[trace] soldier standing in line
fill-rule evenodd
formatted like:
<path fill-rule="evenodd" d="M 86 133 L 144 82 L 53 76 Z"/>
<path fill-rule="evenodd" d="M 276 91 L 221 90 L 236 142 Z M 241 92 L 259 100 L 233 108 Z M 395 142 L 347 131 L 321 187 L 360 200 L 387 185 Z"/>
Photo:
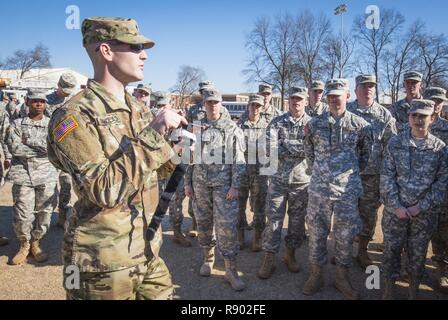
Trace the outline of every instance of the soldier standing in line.
<path fill-rule="evenodd" d="M 412 101 L 409 111 L 409 128 L 402 131 L 390 140 L 385 153 L 383 166 L 381 174 L 381 196 L 385 206 L 382 224 L 385 246 L 382 270 L 385 280 L 385 288 L 383 294 L 383 299 L 393 299 L 393 285 L 400 275 L 401 265 L 401 254 L 405 245 L 409 261 L 407 268 L 410 276 L 409 291 L 409 299 L 416 299 L 419 285 L 423 274 L 425 260 L 430 239 L 437 226 L 438 213 L 436 208 L 446 202 L 448 178 L 448 151 L 444 142 L 437 138 L 429 132 L 430 126 L 434 119 L 434 103 L 429 100 L 416 99 Z"/>
<path fill-rule="evenodd" d="M 309 103 L 306 108 L 306 112 L 309 116 L 314 117 L 322 114 L 323 113 L 328 111 L 328 106 L 326 103 L 322 102 L 323 93 L 325 86 L 323 82 L 319 80 L 314 80 L 316 81 L 313 81 L 309 89 Z"/>
<path fill-rule="evenodd" d="M 349 268 L 352 264 L 352 250 L 353 240 L 361 228 L 361 221 L 358 210 L 358 200 L 362 193 L 362 182 L 360 174 L 367 165 L 373 140 L 368 123 L 360 117 L 346 110 L 347 99 L 349 95 L 347 84 L 337 78 L 326 83 L 326 94 L 329 107 L 329 111 L 312 119 L 306 128 L 305 147 L 306 158 L 312 171 L 311 181 L 308 190 L 308 208 L 306 218 L 309 235 L 309 258 L 311 270 L 302 292 L 306 295 L 313 295 L 324 285 L 323 274 L 323 267 L 327 262 L 327 238 L 330 232 L 332 217 L 334 218 L 334 225 L 336 272 L 335 287 L 343 294 L 346 299 L 358 299 L 359 295 L 350 282 Z"/>
<path fill-rule="evenodd" d="M 379 206 L 380 208 L 380 192 L 379 188 L 380 180 L 380 171 L 383 157 L 383 153 L 391 137 L 396 134 L 395 120 L 387 109 L 375 102 L 376 78 L 374 75 L 359 75 L 356 79 L 356 87 L 355 92 L 358 99 L 347 105 L 347 110 L 367 121 L 370 125 L 371 131 L 373 135 L 373 144 L 371 147 L 371 153 L 368 165 L 361 173 L 363 193 L 359 200 L 359 211 L 362 222 L 362 229 L 358 236 L 358 248 L 357 261 L 362 269 L 373 264 L 367 253 L 368 244 L 374 236 Z"/>
<path fill-rule="evenodd" d="M 268 176 L 264 175 L 260 175 L 260 158 L 261 154 L 266 154 L 266 150 L 260 150 L 261 146 L 258 140 L 266 138 L 266 130 L 269 124 L 266 118 L 260 115 L 260 111 L 264 104 L 264 97 L 260 95 L 252 95 L 249 97 L 248 108 L 249 114 L 247 120 L 240 122 L 239 126 L 244 132 L 246 143 L 245 162 L 246 160 L 246 172 L 241 178 L 241 183 L 239 203 L 239 217 L 238 238 L 241 250 L 244 246 L 244 231 L 247 226 L 246 213 L 247 202 L 250 192 L 250 202 L 254 213 L 252 226 L 254 230 L 254 236 L 252 244 L 252 251 L 257 252 L 261 250 L 261 236 L 264 229 L 266 220 L 265 211 L 265 206 L 268 182 Z"/>
<path fill-rule="evenodd" d="M 47 100 L 45 94 L 34 89 L 30 89 L 27 95 L 29 113 L 27 117 L 16 119 L 11 125 L 6 135 L 6 141 L 11 157 L 11 169 L 7 178 L 14 184 L 12 189 L 14 205 L 14 227 L 17 237 L 20 242 L 20 248 L 17 254 L 11 259 L 11 264 L 19 265 L 25 262 L 27 257 L 30 252 L 37 262 L 45 262 L 49 257 L 41 248 L 41 241 L 49 229 L 51 215 L 54 209 L 53 204 L 56 194 L 57 172 L 48 159 L 47 152 L 47 141 L 49 118 L 44 115 Z"/>
<path fill-rule="evenodd" d="M 0 108 L 0 146 L 2 150 L 0 150 L 1 155 L 0 160 L 0 190 L 4 184 L 5 175 L 5 171 L 9 168 L 10 162 L 6 160 L 8 152 L 6 145 L 5 140 L 6 133 L 10 126 L 9 122 L 9 118 L 6 111 Z M 0 246 L 6 246 L 9 242 L 8 238 L 0 236 Z"/>
<path fill-rule="evenodd" d="M 414 71 L 409 71 L 404 74 L 404 85 L 406 92 L 406 97 L 403 99 L 398 101 L 390 107 L 390 111 L 392 115 L 396 120 L 396 124 L 398 132 L 406 128 L 408 124 L 408 113 L 410 108 L 410 104 L 413 99 L 422 99 L 421 90 L 421 84 L 423 76 L 420 72 Z"/>
<path fill-rule="evenodd" d="M 133 96 L 146 107 L 147 107 L 149 111 L 150 108 L 150 100 L 152 92 L 152 91 L 149 85 L 139 84 L 133 93 Z"/>
<path fill-rule="evenodd" d="M 200 245 L 203 249 L 203 263 L 200 269 L 200 276 L 210 276 L 212 271 L 215 258 L 213 232 L 215 227 L 218 249 L 220 253 L 224 258 L 225 266 L 225 277 L 235 291 L 244 290 L 245 284 L 238 275 L 236 261 L 238 250 L 237 232 L 240 180 L 245 171 L 244 152 L 244 136 L 240 128 L 231 120 L 223 118 L 220 112 L 222 97 L 218 91 L 214 90 L 205 91 L 205 106 L 207 117 L 202 123 L 205 130 L 202 134 L 201 145 L 196 146 L 195 154 L 200 153 L 201 159 L 193 159 L 193 163 L 188 169 L 185 179 L 185 192 L 187 196 L 195 198 L 193 204 L 198 226 Z M 199 164 L 197 160 L 201 160 Z"/>
<path fill-rule="evenodd" d="M 263 262 L 257 274 L 260 279 L 270 279 L 275 268 L 274 259 L 280 248 L 283 222 L 287 211 L 289 217 L 288 233 L 285 239 L 286 253 L 284 259 L 289 271 L 295 273 L 299 272 L 300 268 L 295 258 L 295 252 L 303 243 L 306 237 L 305 232 L 305 218 L 308 200 L 308 188 L 310 177 L 305 157 L 303 140 L 305 135 L 304 129 L 311 117 L 304 112 L 308 99 L 307 89 L 302 87 L 291 87 L 289 93 L 289 112 L 273 119 L 269 127 L 268 134 L 276 134 L 278 138 L 278 150 L 279 164 L 277 173 L 270 177 L 266 203 L 267 224 L 263 234 L 263 249 L 265 253 Z"/>

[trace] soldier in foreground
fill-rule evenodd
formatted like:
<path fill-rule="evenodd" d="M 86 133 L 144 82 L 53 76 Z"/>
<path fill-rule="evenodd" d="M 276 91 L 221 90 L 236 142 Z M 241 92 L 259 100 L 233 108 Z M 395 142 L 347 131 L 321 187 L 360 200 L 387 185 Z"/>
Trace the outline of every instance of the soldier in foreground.
<path fill-rule="evenodd" d="M 89 80 L 86 88 L 54 113 L 49 126 L 49 158 L 56 167 L 69 173 L 72 177 L 74 188 L 79 200 L 74 204 L 74 212 L 65 234 L 63 249 L 64 277 L 67 277 L 66 268 L 75 265 L 80 271 L 80 289 L 65 288 L 69 299 L 169 299 L 174 291 L 169 271 L 159 255 L 162 240 L 160 228 L 151 242 L 147 242 L 144 237 L 147 226 L 158 203 L 157 170 L 172 171 L 173 165 L 170 160 L 175 153 L 163 137 L 166 133 L 182 124 L 187 124 L 186 119 L 170 110 L 163 110 L 155 118 L 133 97 L 125 89 L 129 83 L 143 80 L 144 63 L 148 56 L 144 50 L 154 46 L 154 42 L 140 34 L 135 20 L 129 19 L 95 17 L 86 19 L 82 23 L 83 44 L 92 62 L 94 70 L 94 79 Z"/>
<path fill-rule="evenodd" d="M 358 248 L 357 261 L 363 270 L 373 263 L 367 253 L 368 244 L 374 236 L 380 202 L 380 171 L 383 157 L 383 153 L 391 137 L 396 134 L 395 120 L 387 109 L 374 101 L 376 86 L 376 77 L 373 75 L 359 75 L 356 79 L 356 87 L 355 91 L 357 99 L 347 106 L 347 110 L 361 117 L 369 123 L 373 137 L 373 144 L 371 147 L 371 153 L 368 165 L 361 173 L 363 193 L 359 200 L 359 211 L 362 222 L 362 229 L 358 236 Z"/>
<path fill-rule="evenodd" d="M 393 299 L 393 285 L 400 275 L 401 263 L 401 255 L 405 243 L 409 262 L 407 268 L 410 276 L 409 291 L 409 299 L 416 299 L 419 285 L 423 274 L 425 260 L 430 239 L 437 226 L 438 213 L 435 209 L 446 201 L 446 189 L 448 182 L 448 155 L 445 143 L 431 134 L 429 130 L 431 124 L 434 120 L 434 102 L 427 100 L 412 100 L 409 112 L 409 123 L 410 127 L 391 139 L 385 153 L 383 166 L 381 174 L 381 196 L 385 206 L 382 224 L 385 248 L 382 266 L 382 270 L 385 280 L 383 299 Z"/>
<path fill-rule="evenodd" d="M 238 250 L 237 234 L 239 197 L 239 191 L 241 183 L 241 178 L 245 171 L 244 152 L 244 137 L 240 128 L 231 120 L 224 118 L 220 112 L 222 98 L 220 93 L 215 90 L 205 91 L 205 108 L 207 117 L 202 123 L 204 130 L 202 137 L 202 145 L 196 146 L 202 158 L 193 160 L 193 164 L 188 169 L 185 179 L 185 192 L 187 196 L 194 197 L 194 210 L 198 225 L 199 236 L 199 243 L 203 251 L 203 263 L 200 269 L 200 275 L 206 277 L 211 275 L 215 258 L 213 232 L 215 227 L 219 253 L 224 257 L 225 267 L 225 277 L 235 291 L 244 290 L 245 284 L 238 275 L 236 261 Z"/>
<path fill-rule="evenodd" d="M 312 119 L 306 128 L 305 147 L 306 158 L 312 171 L 311 181 L 308 190 L 309 195 L 306 222 L 308 226 L 309 238 L 309 259 L 311 272 L 302 292 L 306 295 L 313 295 L 324 285 L 323 274 L 323 267 L 327 262 L 327 238 L 330 232 L 332 215 L 334 219 L 334 227 L 336 271 L 335 287 L 342 293 L 346 299 L 359 299 L 359 293 L 351 286 L 349 270 L 352 264 L 352 248 L 353 240 L 362 227 L 358 209 L 358 200 L 362 193 L 362 183 L 360 174 L 366 167 L 370 154 L 370 147 L 373 143 L 369 125 L 365 120 L 346 110 L 348 95 L 348 87 L 343 81 L 335 79 L 326 83 L 326 93 L 330 111 Z"/>
<path fill-rule="evenodd" d="M 287 212 L 289 219 L 287 236 L 285 238 L 286 253 L 283 259 L 289 271 L 295 273 L 300 272 L 300 267 L 295 258 L 295 252 L 303 243 L 306 237 L 305 232 L 305 218 L 308 200 L 308 188 L 310 177 L 305 157 L 303 140 L 305 135 L 304 130 L 306 125 L 312 118 L 305 113 L 308 96 L 307 89 L 302 87 L 291 87 L 289 93 L 289 112 L 273 119 L 269 128 L 268 134 L 276 134 L 278 138 L 278 172 L 269 177 L 269 185 L 266 203 L 267 224 L 263 234 L 263 244 L 264 258 L 257 275 L 262 279 L 270 278 L 275 268 L 274 259 L 280 248 L 283 222 Z"/>
<path fill-rule="evenodd" d="M 11 260 L 11 265 L 19 265 L 25 262 L 30 251 L 36 262 L 45 262 L 49 256 L 41 249 L 41 241 L 49 229 L 54 200 L 56 194 L 57 172 L 48 159 L 47 154 L 47 139 L 49 118 L 44 115 L 47 100 L 44 93 L 30 89 L 27 96 L 29 108 L 28 117 L 16 119 L 7 132 L 6 140 L 11 158 L 11 169 L 7 178 L 14 184 L 12 189 L 14 205 L 14 229 L 20 244 L 20 248 L 17 254 Z"/>

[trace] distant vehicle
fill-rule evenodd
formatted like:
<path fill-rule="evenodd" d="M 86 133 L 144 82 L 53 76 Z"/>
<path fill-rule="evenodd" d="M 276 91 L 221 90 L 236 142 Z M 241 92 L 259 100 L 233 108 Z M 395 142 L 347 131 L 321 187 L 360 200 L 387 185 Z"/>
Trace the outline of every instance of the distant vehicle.
<path fill-rule="evenodd" d="M 240 118 L 242 114 L 244 114 L 247 109 L 248 102 L 232 102 L 224 101 L 226 102 L 222 102 L 222 105 L 228 110 L 230 115 L 232 119 L 238 119 Z"/>

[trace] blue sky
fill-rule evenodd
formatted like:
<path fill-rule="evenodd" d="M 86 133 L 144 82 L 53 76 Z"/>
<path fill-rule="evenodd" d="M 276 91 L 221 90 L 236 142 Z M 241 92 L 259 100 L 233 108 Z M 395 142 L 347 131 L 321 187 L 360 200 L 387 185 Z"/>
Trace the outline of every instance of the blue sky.
<path fill-rule="evenodd" d="M 150 82 L 155 90 L 166 90 L 175 84 L 178 68 L 184 64 L 201 67 L 206 73 L 208 78 L 214 81 L 221 90 L 225 93 L 250 91 L 257 86 L 246 86 L 242 73 L 247 55 L 244 46 L 246 36 L 250 31 L 256 18 L 262 16 L 274 16 L 285 12 L 294 13 L 307 9 L 315 13 L 326 12 L 339 31 L 340 19 L 333 14 L 334 7 L 343 2 L 348 5 L 350 11 L 343 16 L 348 28 L 354 16 L 363 13 L 368 5 L 376 5 L 399 10 L 405 17 L 408 23 L 420 18 L 427 24 L 428 29 L 438 33 L 447 33 L 446 16 L 448 5 L 447 1 L 361 0 L 338 1 L 334 0 L 276 0 L 272 1 L 258 0 L 227 0 L 207 1 L 203 0 L 125 1 L 46 0 L 36 2 L 0 0 L 3 8 L 8 7 L 7 13 L 2 15 L 3 40 L 0 45 L 0 59 L 4 59 L 18 49 L 30 48 L 40 42 L 49 47 L 54 67 L 70 67 L 88 76 L 92 76 L 92 69 L 81 43 L 82 36 L 80 30 L 69 30 L 65 28 L 65 22 L 68 16 L 65 12 L 67 6 L 74 5 L 79 6 L 81 19 L 92 16 L 108 16 L 131 17 L 138 21 L 141 32 L 155 41 L 157 46 L 148 51 L 149 58 L 146 64 L 145 82 Z"/>

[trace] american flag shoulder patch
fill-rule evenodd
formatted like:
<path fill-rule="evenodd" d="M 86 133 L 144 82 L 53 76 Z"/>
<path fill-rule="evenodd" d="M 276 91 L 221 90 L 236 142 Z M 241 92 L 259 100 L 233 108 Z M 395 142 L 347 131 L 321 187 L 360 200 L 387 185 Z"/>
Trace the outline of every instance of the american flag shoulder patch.
<path fill-rule="evenodd" d="M 74 116 L 69 116 L 66 118 L 61 122 L 59 124 L 53 131 L 53 134 L 55 138 L 58 143 L 62 141 L 68 133 L 69 133 L 74 130 L 79 126 L 77 122 L 73 117 Z"/>

